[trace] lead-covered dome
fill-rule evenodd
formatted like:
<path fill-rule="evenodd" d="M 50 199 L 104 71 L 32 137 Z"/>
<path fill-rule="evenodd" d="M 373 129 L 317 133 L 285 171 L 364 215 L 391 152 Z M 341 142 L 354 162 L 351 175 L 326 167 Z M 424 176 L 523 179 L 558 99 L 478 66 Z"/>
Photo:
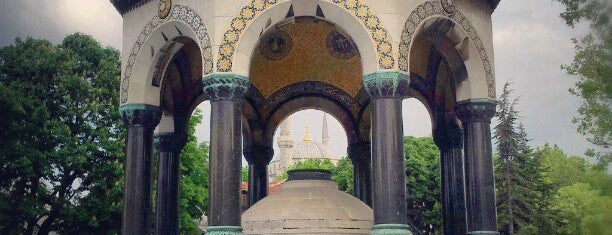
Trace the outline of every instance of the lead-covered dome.
<path fill-rule="evenodd" d="M 298 142 L 294 145 L 292 153 L 292 157 L 294 161 L 298 161 L 310 159 L 329 159 L 334 163 L 340 160 L 326 145 L 313 141 L 301 141 L 303 142 Z"/>
<path fill-rule="evenodd" d="M 370 234 L 373 222 L 373 211 L 366 204 L 354 197 L 337 189 L 337 185 L 331 181 L 331 172 L 324 170 L 290 170 L 288 179 L 278 193 L 267 197 L 258 202 L 245 212 L 242 217 L 242 223 L 243 233 L 252 235 L 267 234 Z"/>

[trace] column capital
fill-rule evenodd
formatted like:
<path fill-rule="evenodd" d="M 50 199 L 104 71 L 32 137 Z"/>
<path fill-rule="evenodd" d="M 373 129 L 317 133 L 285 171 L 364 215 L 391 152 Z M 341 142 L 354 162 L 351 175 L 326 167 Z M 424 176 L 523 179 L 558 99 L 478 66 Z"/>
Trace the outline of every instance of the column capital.
<path fill-rule="evenodd" d="M 154 144 L 159 152 L 172 152 L 176 153 L 180 152 L 185 145 L 187 140 L 187 136 L 185 133 L 171 132 L 161 132 L 163 133 L 158 133 L 154 135 Z"/>
<path fill-rule="evenodd" d="M 437 146 L 441 149 L 462 148 L 463 144 L 463 131 L 461 127 L 456 125 L 447 124 L 442 126 L 437 127 L 434 134 L 434 141 Z"/>
<path fill-rule="evenodd" d="M 263 145 L 257 144 L 253 144 L 253 145 L 246 147 L 243 152 L 244 156 L 248 163 L 253 164 L 262 156 L 264 157 L 263 159 L 266 164 L 270 162 L 273 158 L 274 152 L 273 148 L 270 146 Z"/>
<path fill-rule="evenodd" d="M 369 160 L 371 152 L 371 143 L 369 142 L 357 142 L 348 144 L 347 151 L 350 159 L 354 161 L 358 161 Z M 369 159 L 362 159 L 363 157 L 367 157 Z"/>
<path fill-rule="evenodd" d="M 375 226 L 374 224 L 372 231 L 369 235 L 412 235 L 412 234 L 409 229 L 409 225 L 401 224 L 376 224 Z"/>
<path fill-rule="evenodd" d="M 238 226 L 208 226 L 207 229 L 207 233 L 205 234 L 214 235 L 243 235 L 242 231 L 242 227 Z"/>
<path fill-rule="evenodd" d="M 160 122 L 162 113 L 161 108 L 157 106 L 146 104 L 126 104 L 119 107 L 119 111 L 121 116 L 124 123 L 127 127 L 134 126 L 142 126 L 152 128 L 156 126 Z"/>
<path fill-rule="evenodd" d="M 407 94 L 408 89 L 410 84 L 409 75 L 405 73 L 396 71 L 378 71 L 363 76 L 363 85 L 365 89 L 369 96 L 375 99 L 378 98 L 404 98 Z"/>
<path fill-rule="evenodd" d="M 457 102 L 455 109 L 456 114 L 459 119 L 463 122 L 485 122 L 490 123 L 491 118 L 495 115 L 497 102 L 493 100 L 484 98 L 486 99 L 471 99 Z"/>
<path fill-rule="evenodd" d="M 243 96 L 247 92 L 249 85 L 249 79 L 244 76 L 232 73 L 213 73 L 207 75 L 203 77 L 202 81 L 203 87 L 203 91 L 209 95 L 211 101 L 222 101 L 224 100 L 241 101 Z"/>

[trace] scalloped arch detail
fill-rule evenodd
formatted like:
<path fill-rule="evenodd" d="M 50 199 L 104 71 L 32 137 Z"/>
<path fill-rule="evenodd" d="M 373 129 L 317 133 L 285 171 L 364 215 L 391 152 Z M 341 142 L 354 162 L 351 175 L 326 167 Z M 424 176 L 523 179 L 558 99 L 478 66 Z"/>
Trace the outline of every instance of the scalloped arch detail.
<path fill-rule="evenodd" d="M 472 24 L 469 21 L 458 9 L 452 14 L 447 14 L 439 1 L 428 1 L 416 7 L 411 13 L 406 21 L 401 37 L 399 48 L 398 66 L 400 71 L 409 72 L 409 59 L 411 43 L 420 24 L 429 17 L 436 16 L 447 18 L 459 25 L 466 33 L 477 50 L 483 66 L 485 74 L 488 93 L 489 98 L 495 99 L 496 95 L 494 81 L 494 77 L 491 63 L 489 59 L 489 56 L 481 40 Z"/>
<path fill-rule="evenodd" d="M 129 85 L 135 61 L 143 46 L 151 34 L 158 28 L 168 22 L 173 20 L 180 21 L 190 26 L 196 36 L 198 45 L 202 54 L 202 74 L 204 75 L 212 72 L 213 64 L 211 43 L 207 28 L 202 19 L 194 10 L 186 6 L 180 5 L 174 5 L 169 16 L 163 19 L 156 15 L 144 26 L 139 35 L 131 50 L 121 80 L 120 101 L 121 105 L 127 102 L 129 93 Z"/>

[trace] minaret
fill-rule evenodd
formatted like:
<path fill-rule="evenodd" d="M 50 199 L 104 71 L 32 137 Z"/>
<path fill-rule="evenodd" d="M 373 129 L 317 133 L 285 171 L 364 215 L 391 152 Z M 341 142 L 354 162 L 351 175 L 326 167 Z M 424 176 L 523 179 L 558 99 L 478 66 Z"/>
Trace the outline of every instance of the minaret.
<path fill-rule="evenodd" d="M 310 130 L 308 122 L 306 122 L 305 125 L 305 134 L 302 140 L 304 141 L 302 142 L 307 142 L 312 141 L 312 139 L 310 135 Z"/>
<path fill-rule="evenodd" d="M 322 133 L 322 144 L 326 146 L 328 145 L 329 139 L 328 128 L 326 119 L 326 115 L 325 111 L 323 116 Z"/>
<path fill-rule="evenodd" d="M 280 154 L 279 158 L 280 166 L 279 173 L 285 169 L 293 164 L 292 159 L 292 149 L 294 145 L 294 139 L 292 134 L 291 123 L 291 117 L 287 117 L 280 125 L 280 135 L 277 139 L 278 145 L 280 149 Z"/>

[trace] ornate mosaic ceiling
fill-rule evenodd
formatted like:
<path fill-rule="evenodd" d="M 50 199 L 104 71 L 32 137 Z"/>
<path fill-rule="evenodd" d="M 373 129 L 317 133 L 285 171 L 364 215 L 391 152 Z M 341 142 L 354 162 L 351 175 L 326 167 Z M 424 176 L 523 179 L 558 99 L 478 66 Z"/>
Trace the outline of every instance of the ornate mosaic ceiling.
<path fill-rule="evenodd" d="M 297 17 L 294 23 L 290 22 L 280 27 L 272 26 L 267 32 L 262 35 L 258 46 L 253 53 L 249 75 L 251 84 L 259 90 L 263 97 L 267 98 L 284 87 L 298 82 L 313 81 L 324 82 L 337 87 L 355 98 L 362 86 L 362 68 L 358 50 L 350 39 L 341 32 L 335 29 L 334 25 L 326 21 L 309 17 Z"/>

